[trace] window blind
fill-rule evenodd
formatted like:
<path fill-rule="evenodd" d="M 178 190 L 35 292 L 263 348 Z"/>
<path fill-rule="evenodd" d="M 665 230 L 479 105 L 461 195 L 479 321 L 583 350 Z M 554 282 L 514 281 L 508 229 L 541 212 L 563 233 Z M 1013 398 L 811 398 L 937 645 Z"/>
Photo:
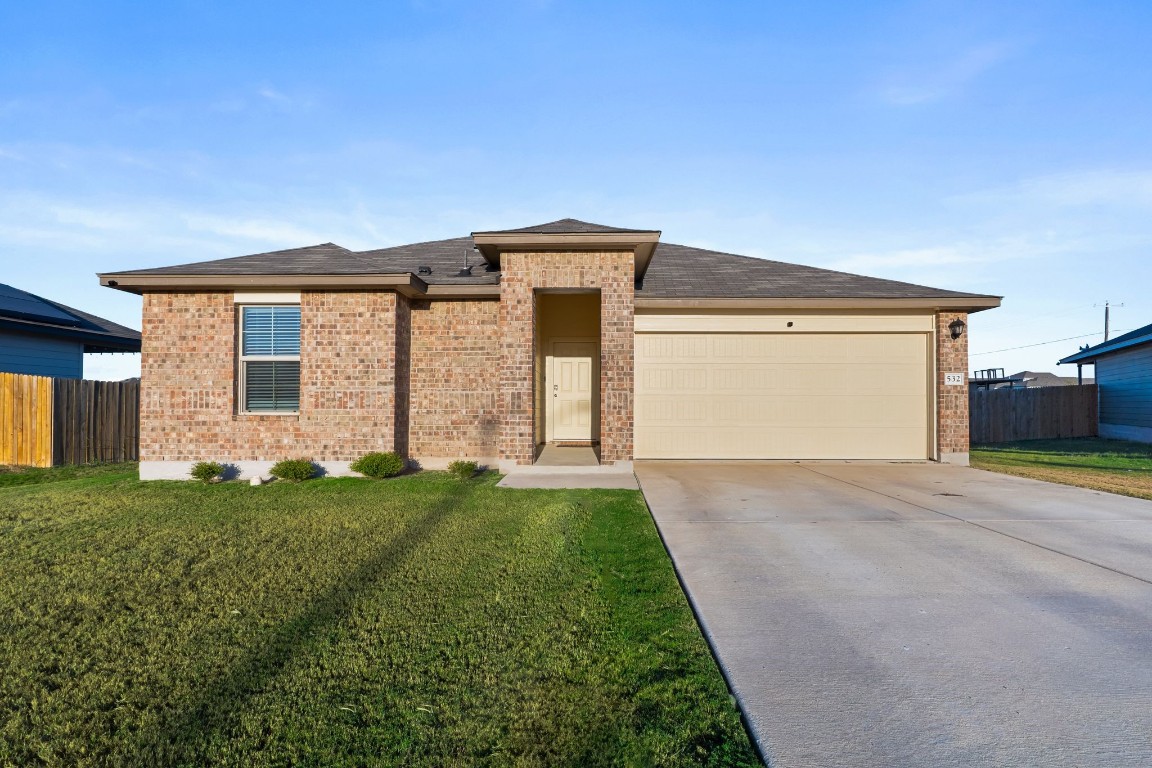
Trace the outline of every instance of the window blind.
<path fill-rule="evenodd" d="M 250 306 L 243 309 L 243 356 L 267 356 L 300 355 L 300 306 Z"/>
<path fill-rule="evenodd" d="M 242 326 L 241 363 L 243 367 L 243 407 L 246 412 L 298 412 L 300 402 L 300 306 L 246 306 L 242 308 L 241 320 Z"/>
<path fill-rule="evenodd" d="M 266 361 L 248 360 L 246 364 L 246 374 L 245 411 L 299 411 L 300 375 L 300 366 L 298 361 Z"/>

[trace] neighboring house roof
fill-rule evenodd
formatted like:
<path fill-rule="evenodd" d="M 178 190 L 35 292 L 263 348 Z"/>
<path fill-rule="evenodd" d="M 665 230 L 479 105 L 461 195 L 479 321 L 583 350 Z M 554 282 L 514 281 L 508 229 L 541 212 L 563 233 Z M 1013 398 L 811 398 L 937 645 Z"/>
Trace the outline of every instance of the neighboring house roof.
<path fill-rule="evenodd" d="M 1078 381 L 1076 376 L 1062 376 L 1049 372 L 1022 371 L 1011 375 L 1007 377 L 1015 381 L 1023 382 L 1024 386 L 1030 388 L 1040 387 L 1076 385 Z M 1091 383 L 1090 379 L 1084 379 L 1085 383 Z"/>
<path fill-rule="evenodd" d="M 974 300 L 974 307 L 984 308 L 998 304 L 998 297 L 952 291 L 800 265 L 658 242 L 645 275 L 636 283 L 637 299 L 905 299 Z M 500 271 L 474 252 L 472 236 L 355 252 L 333 243 L 175 266 L 102 274 L 101 280 L 114 287 L 135 277 L 198 276 L 330 275 L 337 276 L 413 274 L 426 285 L 482 286 L 499 284 Z M 519 229 L 472 233 L 476 235 L 527 234 L 557 235 L 576 234 L 602 235 L 619 234 L 659 235 L 659 231 L 616 228 L 569 219 Z M 467 259 L 472 268 L 469 276 L 458 276 Z M 421 274 L 420 267 L 428 267 L 432 271 Z"/>
<path fill-rule="evenodd" d="M 0 329 L 76 340 L 85 343 L 84 352 L 139 352 L 141 347 L 141 336 L 140 332 L 99 317 L 38 296 L 5 284 L 0 284 Z"/>
<path fill-rule="evenodd" d="M 1083 349 L 1074 354 L 1060 360 L 1058 364 L 1081 363 L 1090 363 L 1101 357 L 1133 347 L 1152 342 L 1152 325 L 1148 325 L 1097 345 Z"/>

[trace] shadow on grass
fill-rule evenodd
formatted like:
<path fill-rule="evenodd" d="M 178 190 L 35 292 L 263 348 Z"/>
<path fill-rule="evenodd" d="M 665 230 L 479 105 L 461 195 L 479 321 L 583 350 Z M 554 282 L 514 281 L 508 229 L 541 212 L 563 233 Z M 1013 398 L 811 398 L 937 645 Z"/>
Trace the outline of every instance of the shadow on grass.
<path fill-rule="evenodd" d="M 226 731 L 233 726 L 251 699 L 264 691 L 293 658 L 309 649 L 326 630 L 336 625 L 348 616 L 365 593 L 388 578 L 397 565 L 405 561 L 417 546 L 428 538 L 447 514 L 459 505 L 467 490 L 465 485 L 453 490 L 422 517 L 407 528 L 388 545 L 315 600 L 309 609 L 287 622 L 260 646 L 252 650 L 223 677 L 203 684 L 204 694 L 181 714 L 165 725 L 146 751 L 172 764 L 191 764 L 212 734 Z"/>
<path fill-rule="evenodd" d="M 972 451 L 991 453 L 1013 453 L 1043 455 L 1063 455 L 1109 457 L 1143 459 L 1152 459 L 1152 446 L 1146 443 L 1100 438 L 1066 438 L 979 444 L 973 444 Z"/>
<path fill-rule="evenodd" d="M 1119 466 L 1115 465 L 1079 463 L 1070 461 L 1054 461 L 1052 454 L 1037 454 L 1025 456 L 1014 454 L 1015 461 L 997 463 L 995 459 L 1000 457 L 990 457 L 986 459 L 992 464 L 1009 466 L 1077 470 L 1085 470 L 1115 473 L 1152 474 L 1152 468 Z"/>

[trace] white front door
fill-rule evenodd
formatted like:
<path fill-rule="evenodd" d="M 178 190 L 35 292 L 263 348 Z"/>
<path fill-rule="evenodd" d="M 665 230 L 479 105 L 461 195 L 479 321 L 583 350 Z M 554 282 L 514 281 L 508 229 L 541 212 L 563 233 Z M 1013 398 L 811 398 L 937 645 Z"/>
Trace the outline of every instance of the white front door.
<path fill-rule="evenodd" d="M 551 436 L 556 441 L 573 440 L 586 441 L 592 439 L 594 415 L 593 411 L 595 374 L 596 343 L 592 342 L 554 342 L 552 351 L 551 380 L 547 384 L 552 403 L 553 418 Z"/>

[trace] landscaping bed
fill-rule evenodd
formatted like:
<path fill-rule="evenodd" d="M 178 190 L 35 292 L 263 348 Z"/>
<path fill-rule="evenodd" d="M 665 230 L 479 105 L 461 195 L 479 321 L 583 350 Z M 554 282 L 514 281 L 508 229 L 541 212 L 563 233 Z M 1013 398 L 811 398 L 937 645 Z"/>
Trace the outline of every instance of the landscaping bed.
<path fill-rule="evenodd" d="M 381 481 L 347 478 L 251 487 L 243 483 L 137 482 L 134 465 L 0 475 L 0 765 L 754 765 L 758 763 L 639 494 L 631 491 L 499 490 L 494 474 L 463 481 L 445 473 L 424 473 Z"/>
<path fill-rule="evenodd" d="M 1152 444 L 1097 438 L 1071 438 L 1055 440 L 1038 440 L 975 446 L 971 450 L 971 465 L 977 468 L 1041 480 L 1078 486 L 1152 500 Z"/>

